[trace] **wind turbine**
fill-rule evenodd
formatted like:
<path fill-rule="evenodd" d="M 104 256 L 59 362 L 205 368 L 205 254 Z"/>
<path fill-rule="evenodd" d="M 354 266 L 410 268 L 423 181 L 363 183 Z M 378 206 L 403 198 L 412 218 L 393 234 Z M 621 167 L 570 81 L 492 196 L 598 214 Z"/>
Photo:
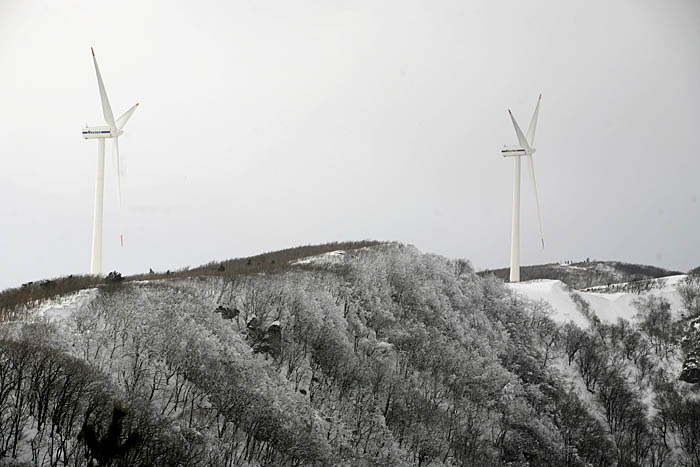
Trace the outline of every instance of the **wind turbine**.
<path fill-rule="evenodd" d="M 97 139 L 98 144 L 97 167 L 95 193 L 93 233 L 90 274 L 97 275 L 101 274 L 102 251 L 103 201 L 104 185 L 104 166 L 105 138 L 112 138 L 112 149 L 119 215 L 120 231 L 120 243 L 123 248 L 123 231 L 120 184 L 118 137 L 123 134 L 123 128 L 139 104 L 135 104 L 115 121 L 94 52 L 91 48 L 101 100 L 103 114 L 107 125 L 86 127 L 82 130 L 82 134 L 85 139 Z"/>
<path fill-rule="evenodd" d="M 542 230 L 542 225 L 532 156 L 536 150 L 533 146 L 541 97 L 541 93 L 539 97 L 528 129 L 527 137 L 524 136 L 510 109 L 508 111 L 516 132 L 519 144 L 518 146 L 505 146 L 501 152 L 502 156 L 507 157 L 514 157 L 514 180 L 513 203 L 512 226 L 511 260 L 510 265 L 510 282 L 520 282 L 520 177 L 521 157 L 527 156 L 528 162 L 529 172 L 535 199 L 539 229 L 543 250 L 544 248 L 544 240 Z"/>

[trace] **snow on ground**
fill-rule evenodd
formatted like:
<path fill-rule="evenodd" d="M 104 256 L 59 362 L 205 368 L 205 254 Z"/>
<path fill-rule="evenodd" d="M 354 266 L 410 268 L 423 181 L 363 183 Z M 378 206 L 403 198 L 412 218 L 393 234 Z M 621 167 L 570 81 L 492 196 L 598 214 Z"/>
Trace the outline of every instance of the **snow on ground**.
<path fill-rule="evenodd" d="M 572 264 L 563 263 L 559 263 L 559 266 L 571 269 L 579 270 L 583 271 L 587 271 L 588 270 L 584 267 L 571 265 Z"/>
<path fill-rule="evenodd" d="M 42 318 L 54 323 L 62 322 L 72 314 L 76 310 L 92 299 L 95 295 L 97 289 L 94 288 L 81 290 L 73 294 L 60 297 L 48 301 L 39 306 L 31 313 L 33 319 Z"/>
<path fill-rule="evenodd" d="M 551 305 L 553 310 L 551 318 L 560 323 L 564 323 L 572 321 L 580 327 L 585 328 L 589 326 L 589 321 L 577 308 L 570 296 L 566 286 L 563 282 L 556 280 L 535 280 L 531 281 L 507 284 L 507 286 L 520 295 L 526 298 L 537 301 L 543 300 Z"/>
<path fill-rule="evenodd" d="M 589 303 L 593 312 L 604 322 L 615 323 L 619 317 L 623 318 L 629 321 L 635 321 L 638 311 L 634 304 L 635 300 L 652 295 L 665 298 L 670 304 L 672 314 L 677 317 L 681 312 L 682 308 L 681 299 L 676 287 L 680 281 L 684 279 L 686 275 L 666 276 L 663 287 L 639 293 L 621 292 L 611 293 L 575 291 Z M 588 327 L 589 321 L 578 309 L 571 297 L 567 286 L 559 280 L 535 280 L 524 282 L 506 284 L 510 289 L 523 296 L 533 300 L 544 300 L 552 306 L 553 310 L 552 319 L 561 323 L 572 321 L 580 327 Z"/>
<path fill-rule="evenodd" d="M 606 422 L 604 413 L 601 407 L 597 402 L 596 395 L 587 390 L 584 382 L 576 363 L 568 364 L 566 356 L 557 356 L 552 362 L 553 366 L 563 381 L 566 381 L 578 395 L 583 403 L 588 407 L 588 412 L 592 415 L 605 426 Z"/>
<path fill-rule="evenodd" d="M 345 258 L 346 252 L 343 250 L 338 250 L 304 258 L 294 261 L 290 264 L 295 265 L 314 264 L 323 263 L 337 263 L 342 262 Z"/>

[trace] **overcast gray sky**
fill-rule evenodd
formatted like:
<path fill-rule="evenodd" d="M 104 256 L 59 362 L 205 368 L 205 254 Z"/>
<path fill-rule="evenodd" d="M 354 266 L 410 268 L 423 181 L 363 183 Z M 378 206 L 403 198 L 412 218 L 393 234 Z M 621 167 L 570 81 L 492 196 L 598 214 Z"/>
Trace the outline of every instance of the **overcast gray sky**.
<path fill-rule="evenodd" d="M 547 249 L 539 248 L 535 208 L 525 170 L 522 188 L 522 263 L 529 264 L 588 257 L 646 263 L 685 270 L 700 264 L 700 202 L 697 110 L 700 106 L 700 4 L 697 0 L 479 1 L 145 1 L 0 0 L 0 289 L 34 279 L 89 271 L 97 142 L 83 140 L 79 131 L 86 124 L 104 124 L 89 47 L 94 46 L 115 115 L 140 102 L 120 141 L 126 248 L 120 249 L 113 171 L 107 142 L 103 269 L 130 273 L 170 269 L 310 243 L 360 239 L 399 240 L 429 252 L 470 259 L 477 268 L 507 266 L 509 258 L 513 163 L 499 156 L 500 146 L 517 142 L 506 111 L 509 107 L 526 128 L 539 92 L 543 93 L 535 162 Z"/>

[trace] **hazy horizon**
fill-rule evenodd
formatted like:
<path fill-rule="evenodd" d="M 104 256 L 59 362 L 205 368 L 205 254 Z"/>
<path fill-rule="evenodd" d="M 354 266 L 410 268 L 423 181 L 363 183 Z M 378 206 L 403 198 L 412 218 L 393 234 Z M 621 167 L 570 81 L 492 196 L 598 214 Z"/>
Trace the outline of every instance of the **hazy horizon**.
<path fill-rule="evenodd" d="M 517 143 L 506 109 L 526 128 L 539 93 L 543 94 L 534 159 L 547 249 L 541 250 L 533 199 L 526 169 L 521 180 L 521 264 L 527 265 L 589 258 L 647 264 L 683 271 L 700 265 L 699 160 L 692 152 L 698 133 L 693 117 L 700 106 L 700 4 L 690 0 L 662 4 L 648 0 L 593 1 L 578 5 L 550 0 L 529 4 L 517 2 L 316 2 L 226 3 L 121 2 L 118 7 L 76 0 L 61 2 L 6 0 L 0 3 L 0 102 L 0 143 L 3 165 L 0 171 L 0 290 L 38 279 L 89 272 L 97 142 L 82 140 L 81 127 L 104 124 L 89 47 L 94 47 L 115 115 L 140 102 L 120 139 L 125 248 L 120 248 L 110 141 L 106 143 L 103 274 L 115 269 L 125 274 L 177 268 L 308 244 L 367 239 L 397 241 L 448 257 L 469 259 L 478 270 L 509 266 L 513 163 L 499 155 L 500 146 Z"/>

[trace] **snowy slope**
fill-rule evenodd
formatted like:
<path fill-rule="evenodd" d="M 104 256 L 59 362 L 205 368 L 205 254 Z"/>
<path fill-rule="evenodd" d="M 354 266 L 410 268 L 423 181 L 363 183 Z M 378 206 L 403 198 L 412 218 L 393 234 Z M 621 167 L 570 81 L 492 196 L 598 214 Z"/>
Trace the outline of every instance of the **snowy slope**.
<path fill-rule="evenodd" d="M 556 280 L 536 280 L 532 281 L 506 284 L 508 287 L 525 298 L 538 301 L 543 300 L 551 305 L 553 310 L 552 319 L 562 324 L 567 322 L 572 321 L 580 327 L 588 327 L 589 321 L 577 308 L 570 296 L 566 286 L 563 282 Z"/>
<path fill-rule="evenodd" d="M 602 287 L 587 291 L 573 290 L 561 281 L 553 280 L 538 280 L 506 285 L 523 298 L 546 301 L 552 308 L 551 318 L 561 324 L 572 322 L 595 335 L 589 319 L 580 311 L 571 295 L 576 294 L 589 304 L 591 312 L 604 323 L 616 323 L 619 317 L 639 325 L 638 311 L 635 305 L 635 301 L 651 296 L 665 298 L 670 305 L 672 315 L 677 319 L 683 309 L 677 287 L 686 275 L 664 277 L 660 287 L 639 293 L 627 292 L 608 293 L 609 290 L 626 290 L 625 284 L 617 284 L 613 287 Z M 606 366 L 624 378 L 630 400 L 638 400 L 645 409 L 645 420 L 650 421 L 659 412 L 657 388 L 653 379 L 665 374 L 665 382 L 675 389 L 677 395 L 687 390 L 686 383 L 677 380 L 683 365 L 683 355 L 677 347 L 665 355 L 655 353 L 650 345 L 648 356 L 657 373 L 643 373 L 635 361 L 615 350 L 615 343 L 606 344 L 597 337 L 597 345 L 601 345 L 601 355 L 606 355 Z M 598 386 L 591 390 L 586 386 L 580 361 L 576 359 L 572 360 L 563 352 L 553 358 L 553 365 L 562 380 L 568 382 L 592 415 L 604 426 L 610 427 L 601 398 L 602 377 L 598 379 Z M 677 433 L 667 432 L 663 444 L 668 448 L 669 465 L 683 465 L 679 460 L 685 457 Z"/>
<path fill-rule="evenodd" d="M 681 299 L 676 287 L 679 282 L 687 276 L 678 275 L 665 278 L 665 283 L 663 287 L 640 293 L 621 292 L 611 293 L 574 291 L 590 304 L 592 310 L 602 322 L 615 323 L 620 317 L 630 321 L 636 321 L 637 310 L 633 303 L 638 299 L 652 295 L 665 298 L 671 304 L 671 311 L 674 316 L 678 316 L 681 311 Z M 535 280 L 526 282 L 506 284 L 509 288 L 524 297 L 533 300 L 543 300 L 551 305 L 553 310 L 552 319 L 560 323 L 565 323 L 571 321 L 582 327 L 587 327 L 589 323 L 588 319 L 580 312 L 570 295 L 569 289 L 563 282 L 556 280 Z"/>
<path fill-rule="evenodd" d="M 31 314 L 33 319 L 42 318 L 48 321 L 56 323 L 66 320 L 73 312 L 87 303 L 96 295 L 98 289 L 84 289 L 72 294 L 60 297 L 56 299 L 48 301 L 37 307 Z"/>

